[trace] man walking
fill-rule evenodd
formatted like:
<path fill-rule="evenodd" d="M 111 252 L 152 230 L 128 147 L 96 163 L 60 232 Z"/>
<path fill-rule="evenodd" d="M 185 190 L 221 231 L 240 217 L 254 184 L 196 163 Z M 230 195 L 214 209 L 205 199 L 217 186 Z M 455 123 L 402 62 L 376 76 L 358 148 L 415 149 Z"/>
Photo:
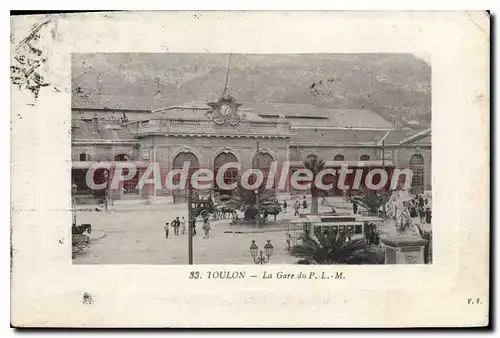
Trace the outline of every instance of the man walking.
<path fill-rule="evenodd" d="M 303 196 L 303 200 L 302 203 L 303 209 L 307 209 L 308 205 L 306 200 L 306 196 Z"/>
<path fill-rule="evenodd" d="M 294 216 L 299 216 L 299 214 L 300 204 L 298 200 L 296 200 L 294 204 L 294 209 L 295 211 Z"/>
<path fill-rule="evenodd" d="M 287 210 L 287 204 L 286 200 L 284 200 L 283 205 L 283 209 L 285 214 L 287 212 L 286 208 Z"/>
<path fill-rule="evenodd" d="M 174 227 L 174 235 L 177 236 L 179 235 L 179 231 L 180 223 L 179 217 L 175 217 L 177 218 L 172 222 L 172 226 Z"/>
<path fill-rule="evenodd" d="M 184 217 L 182 217 L 180 224 L 180 228 L 181 234 L 185 234 L 186 230 L 186 222 Z"/>
<path fill-rule="evenodd" d="M 204 219 L 204 223 L 203 228 L 205 232 L 205 234 L 204 238 L 209 238 L 210 226 L 209 220 L 208 217 Z"/>

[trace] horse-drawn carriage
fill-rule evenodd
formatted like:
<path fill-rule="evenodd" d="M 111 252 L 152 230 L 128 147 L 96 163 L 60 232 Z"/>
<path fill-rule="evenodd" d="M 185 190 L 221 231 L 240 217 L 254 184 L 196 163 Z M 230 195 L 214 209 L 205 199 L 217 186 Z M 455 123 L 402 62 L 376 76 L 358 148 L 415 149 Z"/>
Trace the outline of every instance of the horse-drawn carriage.
<path fill-rule="evenodd" d="M 74 258 L 78 253 L 82 253 L 87 249 L 90 244 L 90 239 L 89 235 L 91 232 L 91 224 L 85 224 L 79 225 L 73 224 L 72 229 L 72 257 Z"/>

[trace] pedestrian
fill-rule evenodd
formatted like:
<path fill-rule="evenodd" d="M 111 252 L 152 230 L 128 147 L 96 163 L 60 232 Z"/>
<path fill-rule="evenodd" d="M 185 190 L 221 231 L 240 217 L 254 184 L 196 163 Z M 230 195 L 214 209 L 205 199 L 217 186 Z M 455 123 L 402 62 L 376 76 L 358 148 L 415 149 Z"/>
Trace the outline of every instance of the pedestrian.
<path fill-rule="evenodd" d="M 209 238 L 210 226 L 209 220 L 208 217 L 204 219 L 203 229 L 205 232 L 204 238 Z"/>
<path fill-rule="evenodd" d="M 298 200 L 296 200 L 294 204 L 294 209 L 295 211 L 294 216 L 299 216 L 299 214 L 300 204 Z"/>
<path fill-rule="evenodd" d="M 356 215 L 357 215 L 358 211 L 358 206 L 355 200 L 352 201 L 353 205 L 353 214 Z"/>
<path fill-rule="evenodd" d="M 180 224 L 180 228 L 181 234 L 185 234 L 186 230 L 186 222 L 184 217 L 182 217 Z"/>
<path fill-rule="evenodd" d="M 418 212 L 420 219 L 420 224 L 424 224 L 425 223 L 426 213 L 423 204 L 419 204 L 418 208 Z"/>
<path fill-rule="evenodd" d="M 168 222 L 166 223 L 165 224 L 164 228 L 165 232 L 165 236 L 167 236 L 164 238 L 168 239 L 169 233 L 169 224 Z"/>
<path fill-rule="evenodd" d="M 302 203 L 303 209 L 307 209 L 308 205 L 306 200 L 306 196 L 303 196 L 303 200 Z"/>
<path fill-rule="evenodd" d="M 285 243 L 286 243 L 285 250 L 286 251 L 290 251 L 291 249 L 291 235 L 289 232 L 286 236 Z"/>
<path fill-rule="evenodd" d="M 172 226 L 174 227 L 174 235 L 177 236 L 179 235 L 180 221 L 179 217 L 175 217 L 177 218 L 172 222 Z"/>
<path fill-rule="evenodd" d="M 286 208 L 287 210 L 287 204 L 286 200 L 284 200 L 283 205 L 284 213 L 288 212 L 287 211 Z"/>
<path fill-rule="evenodd" d="M 234 225 L 238 223 L 238 215 L 236 210 L 234 210 L 231 212 L 232 216 L 232 221 L 230 223 L 231 226 Z"/>

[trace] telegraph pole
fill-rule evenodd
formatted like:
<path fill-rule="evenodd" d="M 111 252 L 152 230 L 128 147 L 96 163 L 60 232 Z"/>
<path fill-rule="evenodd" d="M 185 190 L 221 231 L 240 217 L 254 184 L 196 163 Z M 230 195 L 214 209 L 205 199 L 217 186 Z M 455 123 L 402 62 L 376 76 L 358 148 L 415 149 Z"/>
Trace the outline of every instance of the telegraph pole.
<path fill-rule="evenodd" d="M 260 203 L 259 192 L 259 188 L 257 188 L 256 191 L 256 205 L 258 213 L 257 214 L 257 226 L 260 226 L 261 222 L 260 221 Z M 257 140 L 257 152 L 256 156 L 257 160 L 257 169 L 261 170 L 260 169 L 260 160 L 259 155 L 260 153 L 259 140 Z"/>
<path fill-rule="evenodd" d="M 153 161 L 153 166 L 156 166 L 156 143 L 154 135 L 152 139 L 153 143 L 153 155 L 152 153 Z M 156 177 L 155 180 L 153 184 L 153 197 L 156 198 Z M 155 203 L 156 203 L 156 201 L 152 202 Z"/>
<path fill-rule="evenodd" d="M 383 170 L 385 173 L 385 136 L 384 139 L 382 141 L 382 164 Z M 387 191 L 386 187 L 384 187 L 384 191 L 383 208 L 383 217 L 385 220 L 386 216 L 386 200 L 385 195 L 387 195 Z"/>
<path fill-rule="evenodd" d="M 193 264 L 193 235 L 195 219 L 194 220 L 193 205 L 193 188 L 190 181 L 189 183 L 188 181 L 188 187 L 189 185 L 188 192 L 188 264 L 191 265 Z"/>

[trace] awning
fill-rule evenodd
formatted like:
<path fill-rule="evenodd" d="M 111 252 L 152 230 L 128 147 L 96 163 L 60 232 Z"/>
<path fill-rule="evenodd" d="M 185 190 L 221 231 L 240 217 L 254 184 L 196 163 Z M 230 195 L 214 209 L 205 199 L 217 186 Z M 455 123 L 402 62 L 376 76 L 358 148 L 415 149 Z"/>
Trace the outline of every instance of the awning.
<path fill-rule="evenodd" d="M 89 169 L 93 164 L 97 164 L 98 162 L 92 161 L 72 161 L 72 169 Z M 98 163 L 111 163 L 111 167 L 115 167 L 117 163 L 129 163 L 136 166 L 138 168 L 146 168 L 149 164 L 148 162 L 136 161 L 114 162 L 116 161 L 101 161 L 101 162 Z"/>

